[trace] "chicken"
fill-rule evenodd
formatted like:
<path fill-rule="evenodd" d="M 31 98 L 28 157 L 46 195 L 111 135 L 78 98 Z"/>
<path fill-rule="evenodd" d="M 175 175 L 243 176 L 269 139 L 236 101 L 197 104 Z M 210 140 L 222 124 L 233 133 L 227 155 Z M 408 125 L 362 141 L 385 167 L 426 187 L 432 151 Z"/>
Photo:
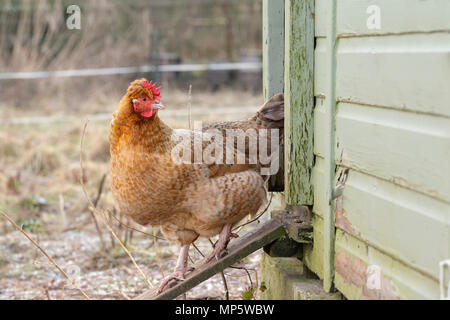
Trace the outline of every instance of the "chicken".
<path fill-rule="evenodd" d="M 184 279 L 185 274 L 191 269 L 186 267 L 189 247 L 199 236 L 210 237 L 220 234 L 219 239 L 211 255 L 206 258 L 206 262 L 220 255 L 227 245 L 231 237 L 237 236 L 232 233 L 232 227 L 248 215 L 255 215 L 267 200 L 264 184 L 267 174 L 261 172 L 267 165 L 258 160 L 250 161 L 252 149 L 246 144 L 242 149 L 235 143 L 226 144 L 226 136 L 230 129 L 248 131 L 252 133 L 245 139 L 249 140 L 264 129 L 282 130 L 277 139 L 282 137 L 284 118 L 284 103 L 282 94 L 278 94 L 271 99 L 250 119 L 243 121 L 226 122 L 210 124 L 199 130 L 172 129 L 158 117 L 158 112 L 164 108 L 161 99 L 160 89 L 155 84 L 144 79 L 132 81 L 113 115 L 110 128 L 111 178 L 111 190 L 116 203 L 122 214 L 128 215 L 139 224 L 146 225 L 159 226 L 167 239 L 178 242 L 181 248 L 174 274 L 163 279 L 158 291 L 161 291 L 171 279 Z M 183 145 L 179 141 L 183 136 L 189 146 L 194 146 L 187 154 L 195 156 L 195 141 L 203 135 L 208 138 L 200 142 L 202 148 L 212 146 L 214 151 L 210 154 L 217 157 L 216 161 L 181 161 L 177 158 Z M 243 163 L 229 163 L 237 154 L 242 154 L 245 160 Z M 225 134 L 223 145 L 215 134 Z M 221 152 L 224 157 L 223 163 L 217 161 Z M 273 134 L 271 130 L 265 139 L 270 140 Z M 273 145 L 269 145 L 269 151 L 275 150 Z"/>

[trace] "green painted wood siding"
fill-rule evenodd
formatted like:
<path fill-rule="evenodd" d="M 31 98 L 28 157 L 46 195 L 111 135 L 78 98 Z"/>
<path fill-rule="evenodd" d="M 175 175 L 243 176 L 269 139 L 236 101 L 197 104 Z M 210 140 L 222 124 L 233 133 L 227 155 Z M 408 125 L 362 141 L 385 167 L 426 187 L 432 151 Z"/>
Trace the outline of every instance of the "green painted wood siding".
<path fill-rule="evenodd" d="M 450 258 L 450 18 L 450 0 L 423 1 L 419 0 L 286 0 L 285 5 L 285 33 L 284 86 L 286 97 L 286 201 L 291 204 L 313 204 L 314 244 L 304 246 L 304 263 L 323 280 L 325 290 L 338 289 L 349 299 L 439 299 L 439 262 Z M 381 29 L 368 29 L 366 20 L 374 12 L 366 9 L 374 5 L 380 9 Z M 333 200 L 333 192 L 343 171 L 347 172 L 342 194 Z M 311 154 L 304 141 L 313 137 L 313 165 L 310 169 Z M 312 86 L 307 66 L 305 58 L 314 63 Z M 312 87 L 315 98 L 314 108 L 310 108 L 308 97 Z M 306 27 L 309 13 L 314 19 L 314 28 Z M 313 29 L 315 36 L 315 46 L 309 38 Z M 314 58 L 310 57 L 310 48 L 314 48 Z M 313 193 L 305 185 L 310 181 Z M 374 274 L 378 280 L 374 285 Z"/>
<path fill-rule="evenodd" d="M 450 258 L 450 59 L 450 2 L 446 0 L 427 1 L 413 0 L 338 0 L 333 4 L 328 0 L 316 0 L 316 39 L 314 81 L 316 104 L 314 114 L 314 151 L 316 158 L 313 174 L 315 220 L 323 222 L 322 233 L 332 232 L 325 223 L 334 219 L 337 230 L 334 245 L 334 285 L 349 298 L 392 299 L 439 298 L 438 274 L 440 261 Z M 345 169 L 349 170 L 342 196 L 330 203 L 327 194 L 331 188 L 327 183 L 330 153 L 337 170 L 331 185 L 335 185 L 338 175 Z M 322 277 L 326 278 L 327 261 L 318 259 L 314 247 L 307 250 L 307 264 Z M 365 10 L 371 5 L 377 5 L 381 11 L 381 29 L 368 30 L 366 22 L 370 14 Z M 375 270 L 380 270 L 380 287 L 375 289 L 369 285 L 370 273 Z M 334 151 L 329 151 L 330 127 Z"/>

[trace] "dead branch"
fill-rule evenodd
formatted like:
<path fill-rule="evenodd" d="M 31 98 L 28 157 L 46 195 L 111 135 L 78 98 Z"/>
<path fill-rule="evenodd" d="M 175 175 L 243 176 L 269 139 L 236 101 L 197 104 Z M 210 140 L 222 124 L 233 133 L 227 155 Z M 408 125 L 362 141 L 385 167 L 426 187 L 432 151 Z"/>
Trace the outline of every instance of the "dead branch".
<path fill-rule="evenodd" d="M 146 235 L 152 237 L 156 238 L 160 240 L 167 240 L 167 239 L 157 236 L 153 234 L 151 234 L 133 227 L 122 222 L 114 215 L 112 217 L 118 222 L 127 228 L 141 233 Z"/>
<path fill-rule="evenodd" d="M 246 267 L 230 266 L 230 268 L 236 269 L 243 270 L 245 271 L 249 280 L 249 283 L 251 287 L 255 287 L 253 285 L 253 281 L 252 281 L 250 273 Z"/>
<path fill-rule="evenodd" d="M 106 247 L 101 230 L 98 224 L 98 222 L 94 213 L 91 210 L 89 211 L 94 222 L 95 227 L 99 236 L 101 243 L 103 249 L 106 249 Z M 103 186 L 106 176 L 106 174 L 104 174 L 101 180 L 98 191 L 97 196 L 93 203 L 94 207 L 95 209 L 101 196 L 103 188 Z M 80 169 L 82 179 L 84 179 L 84 175 L 83 168 Z"/>
<path fill-rule="evenodd" d="M 220 273 L 222 278 L 223 286 L 224 284 L 225 296 L 226 300 L 229 300 L 229 292 L 227 283 L 226 278 L 224 272 L 225 271 L 221 271 Z"/>
<path fill-rule="evenodd" d="M 64 207 L 65 207 L 63 195 L 60 192 L 59 194 L 59 208 L 62 220 L 62 224 L 63 230 L 67 228 L 67 221 L 66 212 Z"/>
<path fill-rule="evenodd" d="M 188 127 L 190 131 L 192 128 L 191 111 L 192 92 L 192 84 L 189 85 L 188 98 Z"/>
<path fill-rule="evenodd" d="M 94 203 L 94 206 L 97 207 L 97 205 L 101 197 L 105 180 L 106 178 L 106 172 L 102 177 L 100 182 L 97 195 L 93 203 Z"/>
<path fill-rule="evenodd" d="M 165 277 L 163 269 L 161 263 L 160 259 L 158 246 L 157 243 L 157 238 L 155 234 L 155 230 L 153 228 L 153 240 L 155 249 L 155 253 L 157 261 L 158 266 L 161 273 L 164 279 L 164 277 Z"/>
<path fill-rule="evenodd" d="M 196 243 L 192 243 L 193 247 L 198 251 L 200 255 L 204 258 L 205 256 L 195 244 Z"/>
<path fill-rule="evenodd" d="M 233 230 L 239 229 L 238 232 L 246 225 L 252 223 L 260 218 L 269 208 L 271 204 L 273 196 L 273 193 L 271 193 L 271 196 L 269 201 L 267 205 L 263 211 L 255 218 L 234 228 Z"/>

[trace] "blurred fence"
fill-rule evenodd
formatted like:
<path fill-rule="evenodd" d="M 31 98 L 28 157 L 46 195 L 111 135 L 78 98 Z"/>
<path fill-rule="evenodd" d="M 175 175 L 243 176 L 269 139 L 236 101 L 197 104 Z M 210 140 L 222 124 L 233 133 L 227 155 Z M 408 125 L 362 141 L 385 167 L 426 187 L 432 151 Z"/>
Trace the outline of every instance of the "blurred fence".
<path fill-rule="evenodd" d="M 262 7 L 261 0 L 95 0 L 0 0 L 0 115 L 4 107 L 39 111 L 48 114 L 61 110 L 74 111 L 108 104 L 117 99 L 124 88 L 137 77 L 147 77 L 173 89 L 185 89 L 188 83 L 201 90 L 216 91 L 226 87 L 255 92 L 261 91 L 261 13 Z M 69 30 L 66 25 L 68 5 L 78 5 L 81 10 L 81 30 Z"/>
<path fill-rule="evenodd" d="M 154 65 L 146 65 L 130 67 L 126 67 L 86 69 L 63 70 L 49 71 L 19 72 L 8 72 L 0 73 L 0 80 L 34 79 L 46 78 L 71 77 L 99 76 L 108 75 L 129 74 L 155 72 L 189 72 L 212 71 L 230 71 L 237 70 L 242 71 L 246 70 L 251 71 L 260 71 L 262 67 L 262 62 L 238 62 L 234 63 L 230 62 L 228 63 L 193 64 Z"/>

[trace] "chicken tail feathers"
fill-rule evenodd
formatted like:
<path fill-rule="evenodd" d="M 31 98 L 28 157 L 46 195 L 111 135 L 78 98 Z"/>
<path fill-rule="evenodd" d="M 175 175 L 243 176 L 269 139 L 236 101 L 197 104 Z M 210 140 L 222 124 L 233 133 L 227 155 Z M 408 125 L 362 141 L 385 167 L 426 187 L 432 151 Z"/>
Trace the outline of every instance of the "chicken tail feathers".
<path fill-rule="evenodd" d="M 261 108 L 251 119 L 255 121 L 259 127 L 270 129 L 273 128 L 284 128 L 284 94 L 280 93 L 275 95 L 264 104 Z"/>

